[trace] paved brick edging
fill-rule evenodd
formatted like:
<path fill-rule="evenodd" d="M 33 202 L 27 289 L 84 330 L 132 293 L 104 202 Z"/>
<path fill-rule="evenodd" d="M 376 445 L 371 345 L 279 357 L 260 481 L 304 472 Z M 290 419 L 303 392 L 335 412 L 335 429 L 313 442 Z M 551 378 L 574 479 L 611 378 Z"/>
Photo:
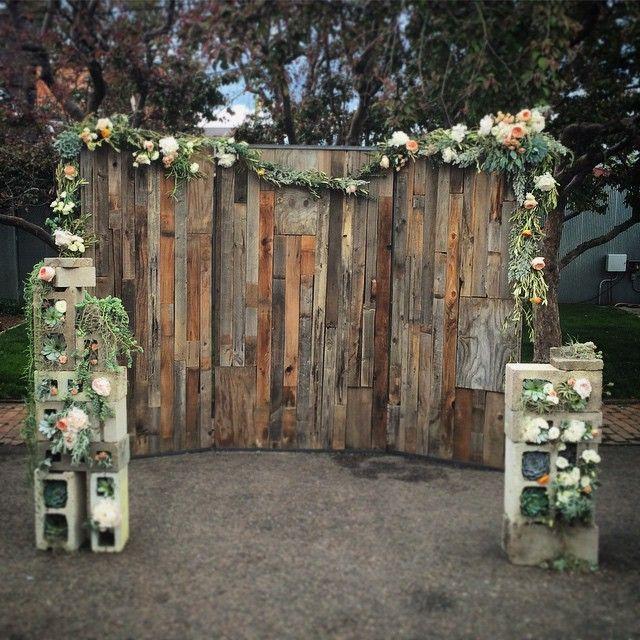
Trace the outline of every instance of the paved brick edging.
<path fill-rule="evenodd" d="M 604 422 L 603 431 L 603 444 L 623 445 L 628 444 L 640 445 L 640 402 L 631 402 L 623 404 L 604 404 L 603 409 Z M 22 443 L 20 432 L 25 415 L 25 409 L 23 403 L 0 403 L 0 445 L 18 445 Z"/>

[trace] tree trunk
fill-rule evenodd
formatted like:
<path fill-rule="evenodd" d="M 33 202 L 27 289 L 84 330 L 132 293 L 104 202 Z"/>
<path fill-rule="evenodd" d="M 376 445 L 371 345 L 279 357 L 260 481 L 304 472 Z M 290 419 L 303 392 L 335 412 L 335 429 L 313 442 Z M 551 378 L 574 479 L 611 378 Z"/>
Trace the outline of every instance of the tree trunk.
<path fill-rule="evenodd" d="M 536 307 L 534 314 L 534 328 L 535 332 L 534 349 L 534 362 L 548 362 L 550 346 L 560 346 L 562 342 L 559 313 L 558 296 L 560 269 L 559 262 L 559 252 L 564 214 L 564 210 L 556 209 L 549 216 L 544 226 L 545 237 L 541 245 L 541 254 L 545 259 L 546 263 L 545 272 L 545 278 L 548 286 L 547 305 Z"/>

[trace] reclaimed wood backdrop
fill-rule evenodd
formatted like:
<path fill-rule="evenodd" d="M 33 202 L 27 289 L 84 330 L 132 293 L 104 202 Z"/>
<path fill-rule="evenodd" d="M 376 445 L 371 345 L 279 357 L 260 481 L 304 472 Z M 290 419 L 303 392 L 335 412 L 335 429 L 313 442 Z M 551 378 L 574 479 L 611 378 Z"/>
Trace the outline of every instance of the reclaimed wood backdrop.
<path fill-rule="evenodd" d="M 173 184 L 159 167 L 133 169 L 130 154 L 104 150 L 83 153 L 80 170 L 89 183 L 83 194 L 83 209 L 93 213 L 97 243 L 95 254 L 99 295 L 114 294 L 123 298 L 144 353 L 137 357 L 130 378 L 129 412 L 132 441 L 135 453 L 215 447 L 345 449 L 386 449 L 503 466 L 503 370 L 516 340 L 500 331 L 511 307 L 506 275 L 509 214 L 514 205 L 501 177 L 448 167 L 434 168 L 423 159 L 399 172 L 373 181 L 368 199 L 325 193 L 318 199 L 302 189 L 276 189 L 240 166 L 215 172 L 209 160 L 200 159 L 206 179 L 192 181 L 172 198 Z M 316 167 L 337 176 L 357 170 L 367 159 L 362 149 L 263 148 L 264 157 L 298 168 Z"/>

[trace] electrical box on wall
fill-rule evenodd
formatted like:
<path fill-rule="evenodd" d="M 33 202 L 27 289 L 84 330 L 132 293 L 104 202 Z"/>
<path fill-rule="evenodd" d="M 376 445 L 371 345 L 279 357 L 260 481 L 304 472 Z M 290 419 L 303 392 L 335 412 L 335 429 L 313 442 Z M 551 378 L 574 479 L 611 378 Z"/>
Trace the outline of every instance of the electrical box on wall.
<path fill-rule="evenodd" d="M 627 267 L 627 254 L 607 254 L 605 260 L 605 271 L 612 273 L 618 273 L 625 272 Z"/>

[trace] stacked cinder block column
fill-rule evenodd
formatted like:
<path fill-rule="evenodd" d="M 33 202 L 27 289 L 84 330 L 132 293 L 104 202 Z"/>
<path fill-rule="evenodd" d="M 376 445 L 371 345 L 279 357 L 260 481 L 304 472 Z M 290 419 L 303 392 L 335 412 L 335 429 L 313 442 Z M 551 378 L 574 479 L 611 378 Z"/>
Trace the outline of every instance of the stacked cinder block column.
<path fill-rule="evenodd" d="M 81 408 L 90 416 L 91 442 L 89 459 L 74 463 L 68 451 L 53 453 L 51 442 L 38 430 L 37 454 L 41 464 L 35 475 L 35 514 L 36 544 L 39 549 L 61 548 L 70 551 L 78 549 L 89 535 L 92 551 L 120 551 L 128 539 L 128 464 L 130 456 L 126 414 L 127 374 L 125 366 L 114 371 L 106 369 L 99 336 L 83 336 L 77 331 L 76 305 L 82 300 L 85 288 L 94 287 L 96 282 L 95 269 L 90 258 L 46 258 L 44 264 L 56 271 L 44 298 L 44 306 L 54 307 L 57 301 L 65 300 L 63 320 L 53 328 L 48 328 L 44 322 L 39 322 L 34 333 L 35 372 L 34 376 L 36 425 L 49 414 L 63 412 L 70 402 Z M 88 357 L 91 379 L 102 378 L 109 381 L 110 391 L 106 400 L 114 416 L 102 421 L 91 414 L 88 392 L 76 377 L 79 357 Z M 112 515 L 110 526 L 99 528 L 92 523 L 95 505 Z M 99 478 L 112 475 L 118 479 L 111 484 L 107 495 L 97 489 L 105 484 Z M 48 359 L 42 353 L 44 344 L 56 346 L 58 357 Z M 34 317 L 42 317 L 43 309 L 34 309 Z"/>
<path fill-rule="evenodd" d="M 583 452 L 588 449 L 595 453 L 586 455 L 589 461 L 596 455 L 601 436 L 602 416 L 602 360 L 563 358 L 561 349 L 552 349 L 551 364 L 508 364 L 506 368 L 505 401 L 505 482 L 503 536 L 503 547 L 512 563 L 526 565 L 538 565 L 564 556 L 592 564 L 598 564 L 598 529 L 593 517 L 573 519 L 557 504 L 558 490 L 568 478 L 562 473 L 585 463 Z M 568 411 L 561 399 L 557 406 L 552 405 L 543 411 L 537 411 L 523 402 L 524 384 L 539 380 L 552 384 L 552 388 L 585 380 L 589 381 L 591 392 L 580 411 Z M 582 499 L 592 501 L 595 484 L 584 487 L 579 481 L 573 486 Z M 586 424 L 585 434 L 576 442 L 570 431 L 571 425 L 578 425 L 578 433 L 582 430 L 580 423 Z M 544 434 L 538 442 L 533 436 L 539 431 Z M 544 426 L 540 431 L 535 425 L 533 431 L 528 428 L 531 424 Z"/>

